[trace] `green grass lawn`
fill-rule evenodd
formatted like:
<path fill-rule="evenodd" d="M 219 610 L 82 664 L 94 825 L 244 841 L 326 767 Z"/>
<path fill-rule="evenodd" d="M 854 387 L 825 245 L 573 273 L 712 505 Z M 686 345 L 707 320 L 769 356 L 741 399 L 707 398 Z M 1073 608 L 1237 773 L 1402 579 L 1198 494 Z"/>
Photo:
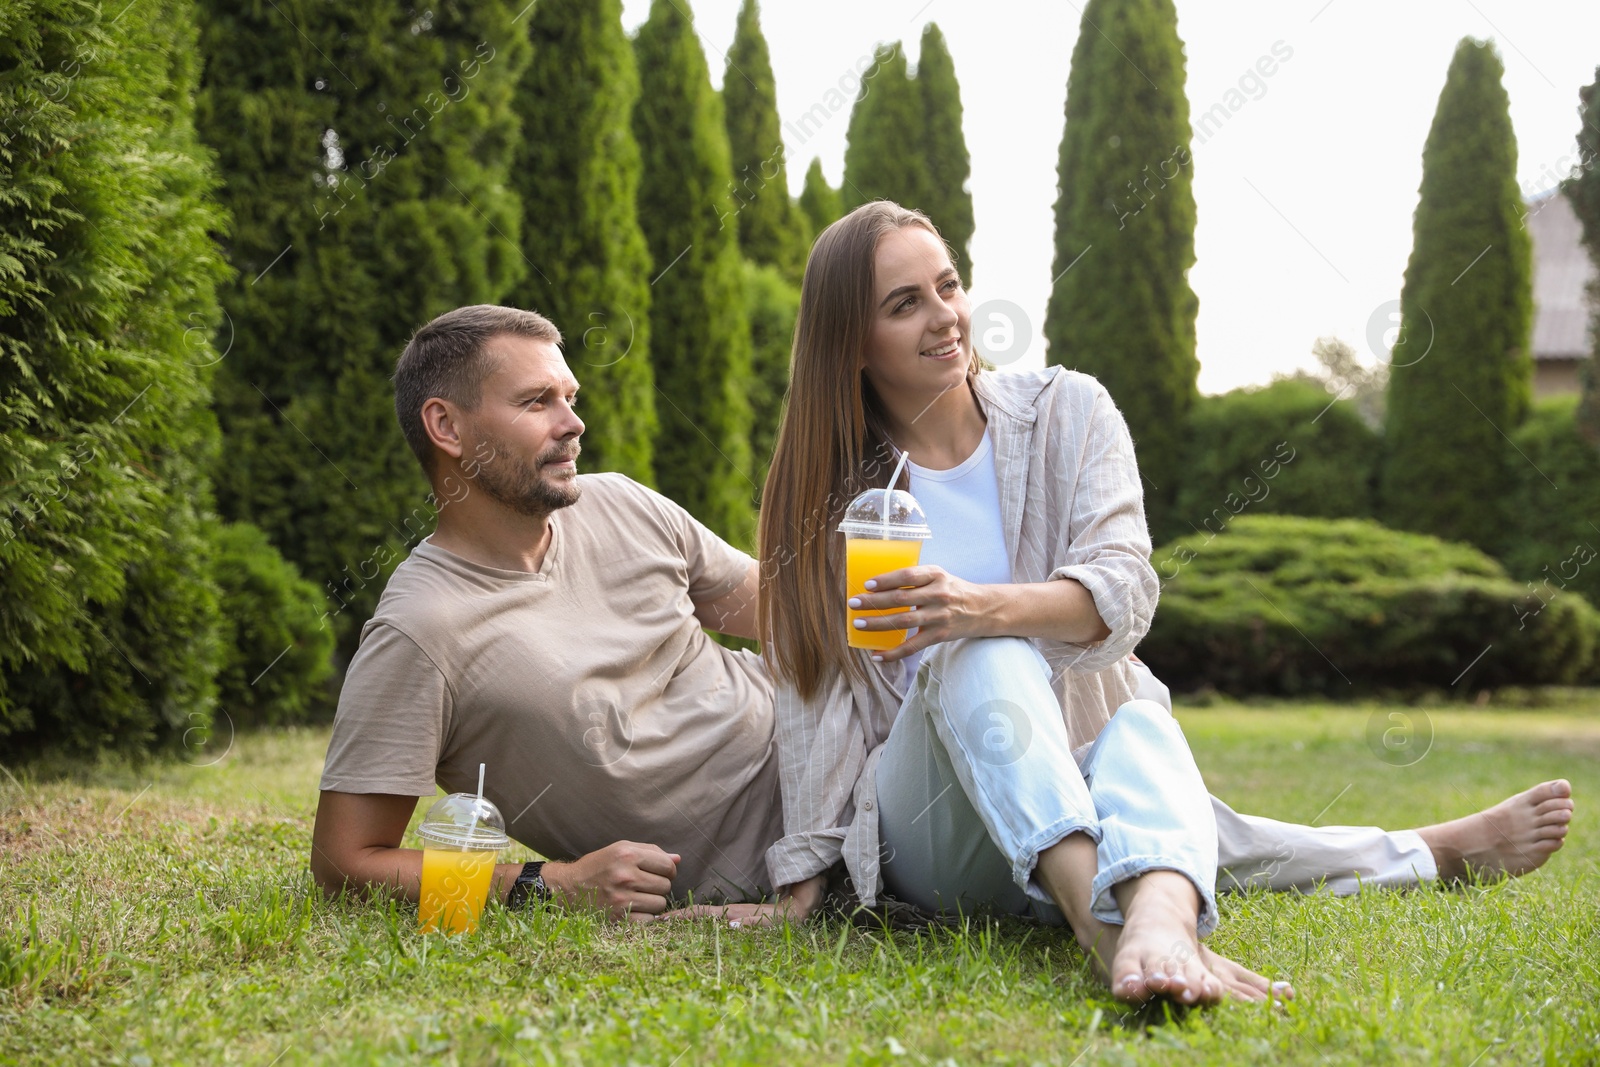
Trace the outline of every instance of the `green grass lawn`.
<path fill-rule="evenodd" d="M 971 924 L 968 929 L 884 933 L 835 922 L 769 931 L 731 931 L 713 922 L 625 929 L 558 912 L 513 914 L 492 908 L 478 934 L 453 940 L 416 934 L 414 914 L 396 906 L 323 902 L 312 893 L 305 863 L 326 732 L 311 730 L 240 736 L 220 763 L 106 766 L 55 779 L 11 767 L 0 788 L 0 1062 L 205 1063 L 391 1062 L 632 1064 L 747 1063 L 1461 1063 L 1595 1062 L 1600 1044 L 1600 837 L 1589 807 L 1600 788 L 1600 692 L 1556 711 L 1224 706 L 1179 712 L 1211 788 L 1239 809 L 1303 822 L 1414 825 L 1463 814 L 1545 777 L 1571 778 L 1579 811 L 1566 847 L 1547 868 L 1519 881 L 1463 892 L 1370 893 L 1347 899 L 1270 895 L 1226 898 L 1214 946 L 1263 972 L 1293 979 L 1301 998 L 1287 1009 L 1234 1005 L 1203 1011 L 1125 1010 L 1101 992 L 1067 933 L 1015 923 Z M 1387 729 L 1389 711 L 1409 715 L 1434 736 L 1421 761 L 1398 767 L 1368 741 L 1369 721 Z"/>

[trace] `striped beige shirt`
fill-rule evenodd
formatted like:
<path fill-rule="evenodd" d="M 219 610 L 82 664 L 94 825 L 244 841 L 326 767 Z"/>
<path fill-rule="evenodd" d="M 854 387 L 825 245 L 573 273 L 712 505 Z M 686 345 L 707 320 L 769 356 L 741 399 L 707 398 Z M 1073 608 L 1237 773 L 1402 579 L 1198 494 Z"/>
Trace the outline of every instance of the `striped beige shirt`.
<path fill-rule="evenodd" d="M 1023 584 L 1071 577 L 1088 589 L 1111 635 L 1091 647 L 1036 638 L 1035 642 L 1053 669 L 1053 681 L 1074 750 L 1092 742 L 1117 708 L 1132 696 L 1136 684 L 1127 657 L 1149 629 L 1158 597 L 1140 479 L 1127 426 L 1107 391 L 1094 378 L 1056 367 L 1036 372 L 983 372 L 975 386 L 993 442 L 1002 516 L 1013 580 Z M 901 664 L 875 664 L 859 650 L 867 674 L 865 684 L 842 674 L 823 683 L 811 699 L 802 699 L 792 685 L 777 684 L 776 721 L 785 835 L 766 852 L 773 886 L 798 883 L 844 860 L 854 891 L 864 905 L 873 906 L 881 889 L 875 768 L 904 696 Z"/>

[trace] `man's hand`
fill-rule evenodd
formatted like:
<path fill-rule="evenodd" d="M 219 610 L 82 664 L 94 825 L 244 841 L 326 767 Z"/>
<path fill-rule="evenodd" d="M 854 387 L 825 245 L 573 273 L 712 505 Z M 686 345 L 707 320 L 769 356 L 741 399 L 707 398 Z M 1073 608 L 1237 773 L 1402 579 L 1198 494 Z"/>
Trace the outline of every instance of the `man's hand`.
<path fill-rule="evenodd" d="M 754 928 L 771 926 L 785 921 L 797 924 L 805 921 L 821 902 L 824 892 L 825 875 L 818 875 L 803 882 L 780 889 L 777 902 L 761 904 L 698 905 L 677 909 L 659 916 L 666 920 L 705 918 L 721 918 L 733 927 Z"/>
<path fill-rule="evenodd" d="M 653 920 L 667 911 L 667 898 L 681 855 L 667 853 L 655 845 L 619 841 L 569 863 L 548 862 L 541 871 L 546 884 L 567 906 L 599 908 L 610 920 L 641 922 Z"/>

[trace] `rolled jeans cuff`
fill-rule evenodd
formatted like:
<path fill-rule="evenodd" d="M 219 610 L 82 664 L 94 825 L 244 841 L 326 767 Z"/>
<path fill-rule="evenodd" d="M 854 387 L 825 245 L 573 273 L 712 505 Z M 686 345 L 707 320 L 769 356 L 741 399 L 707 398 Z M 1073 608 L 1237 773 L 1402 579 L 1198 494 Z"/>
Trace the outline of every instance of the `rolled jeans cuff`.
<path fill-rule="evenodd" d="M 1189 878 L 1201 900 L 1196 932 L 1198 938 L 1206 938 L 1217 928 L 1219 917 L 1214 891 L 1215 870 L 1199 873 L 1187 868 L 1167 857 L 1155 856 L 1129 856 L 1098 872 L 1091 885 L 1091 913 L 1094 918 L 1111 925 L 1124 925 L 1125 919 L 1112 892 L 1115 885 L 1156 870 L 1170 870 Z"/>
<path fill-rule="evenodd" d="M 1037 882 L 1034 875 L 1041 852 L 1063 841 L 1073 833 L 1082 832 L 1098 845 L 1101 839 L 1102 833 L 1096 821 L 1077 815 L 1063 817 L 1024 840 L 1012 863 L 1012 878 L 1030 899 L 1054 906 L 1054 900 Z"/>

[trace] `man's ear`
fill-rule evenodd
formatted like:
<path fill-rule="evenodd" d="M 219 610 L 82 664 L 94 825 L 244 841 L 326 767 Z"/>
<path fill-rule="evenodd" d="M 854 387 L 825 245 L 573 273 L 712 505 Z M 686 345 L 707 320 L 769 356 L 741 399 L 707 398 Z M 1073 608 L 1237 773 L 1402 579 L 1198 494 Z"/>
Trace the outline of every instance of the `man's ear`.
<path fill-rule="evenodd" d="M 436 449 L 451 459 L 458 460 L 464 455 L 465 447 L 461 435 L 461 412 L 454 403 L 437 397 L 431 397 L 423 403 L 420 413 L 423 427 Z"/>

